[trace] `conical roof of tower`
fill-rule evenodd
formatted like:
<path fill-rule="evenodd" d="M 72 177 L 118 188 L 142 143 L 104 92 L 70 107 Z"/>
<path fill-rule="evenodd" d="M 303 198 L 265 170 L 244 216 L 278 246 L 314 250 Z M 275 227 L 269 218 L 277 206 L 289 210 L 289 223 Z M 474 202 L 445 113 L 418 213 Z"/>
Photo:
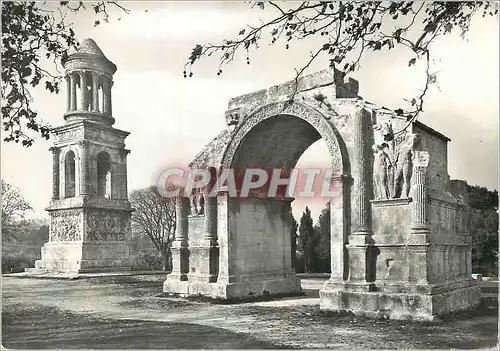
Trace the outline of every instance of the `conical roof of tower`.
<path fill-rule="evenodd" d="M 93 39 L 89 38 L 85 38 L 81 43 L 78 50 L 79 53 L 83 53 L 93 55 L 104 57 L 106 57 L 105 56 L 102 51 Z"/>
<path fill-rule="evenodd" d="M 103 64 L 108 67 L 112 75 L 116 70 L 116 65 L 107 58 L 99 47 L 94 40 L 90 38 L 85 38 L 80 44 L 77 50 L 71 50 L 67 58 L 63 60 L 63 66 L 70 61 L 78 61 L 82 62 L 90 60 L 91 61 L 104 63 Z"/>

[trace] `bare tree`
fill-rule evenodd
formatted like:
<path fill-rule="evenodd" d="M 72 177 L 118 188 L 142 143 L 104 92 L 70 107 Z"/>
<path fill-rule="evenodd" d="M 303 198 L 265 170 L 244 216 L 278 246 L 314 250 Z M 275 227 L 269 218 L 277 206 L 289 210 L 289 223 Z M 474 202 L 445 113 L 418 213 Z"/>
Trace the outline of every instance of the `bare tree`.
<path fill-rule="evenodd" d="M 33 209 L 31 205 L 25 200 L 21 193 L 20 189 L 8 183 L 2 179 L 1 182 L 1 188 L 2 192 L 1 197 L 1 205 L 2 217 L 1 222 L 3 235 L 9 236 L 13 235 L 14 230 L 17 225 L 22 224 L 26 211 Z"/>
<path fill-rule="evenodd" d="M 291 101 L 297 92 L 298 79 L 311 64 L 321 57 L 327 57 L 330 67 L 343 73 L 336 78 L 342 79 L 345 74 L 357 70 L 360 66 L 360 60 L 368 50 L 374 51 L 389 50 L 399 47 L 407 49 L 411 57 L 407 65 L 412 66 L 422 58 L 426 64 L 424 85 L 421 92 L 415 96 L 405 100 L 409 106 L 395 110 L 396 114 L 407 117 L 408 125 L 423 111 L 423 102 L 430 85 L 437 82 L 436 73 L 431 67 L 431 45 L 438 36 L 445 35 L 458 28 L 463 38 L 468 31 L 471 19 L 476 14 L 495 16 L 498 12 L 498 3 L 486 1 L 446 1 L 419 2 L 407 1 L 400 2 L 392 1 L 379 2 L 369 1 L 305 1 L 301 2 L 251 1 L 252 6 L 272 14 L 267 21 L 261 20 L 259 24 L 254 26 L 248 25 L 232 38 L 223 40 L 218 44 L 209 43 L 195 46 L 185 65 L 184 76 L 193 76 L 192 65 L 202 57 L 216 55 L 220 57 L 217 75 L 222 74 L 222 67 L 232 62 L 238 53 L 245 55 L 249 65 L 251 53 L 259 48 L 261 44 L 283 45 L 286 50 L 295 42 L 308 40 L 314 37 L 322 37 L 321 44 L 311 44 L 310 59 L 300 67 L 296 69 L 295 90 L 290 96 Z"/>
<path fill-rule="evenodd" d="M 175 232 L 176 224 L 175 198 L 170 198 L 164 197 L 160 194 L 155 186 L 150 187 L 133 191 L 130 196 L 130 200 L 135 210 L 132 215 L 132 230 L 137 233 L 148 237 L 161 254 L 163 258 L 163 270 L 167 270 L 170 256 L 170 243 Z"/>

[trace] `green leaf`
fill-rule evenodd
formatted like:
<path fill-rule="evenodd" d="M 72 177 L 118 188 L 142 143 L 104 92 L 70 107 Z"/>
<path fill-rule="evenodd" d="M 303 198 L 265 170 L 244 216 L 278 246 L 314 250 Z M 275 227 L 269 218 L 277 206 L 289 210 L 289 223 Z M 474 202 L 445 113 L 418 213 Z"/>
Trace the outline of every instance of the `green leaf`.
<path fill-rule="evenodd" d="M 408 65 L 409 67 L 415 64 L 416 62 L 416 58 L 413 58 L 409 61 Z"/>

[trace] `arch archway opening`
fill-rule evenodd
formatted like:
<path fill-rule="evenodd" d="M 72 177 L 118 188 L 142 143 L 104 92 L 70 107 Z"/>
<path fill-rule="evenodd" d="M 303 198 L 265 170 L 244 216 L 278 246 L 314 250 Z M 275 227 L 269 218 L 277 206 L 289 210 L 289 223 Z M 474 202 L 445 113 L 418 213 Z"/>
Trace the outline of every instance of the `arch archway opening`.
<path fill-rule="evenodd" d="M 111 176 L 112 174 L 111 159 L 108 153 L 102 150 L 97 156 L 97 193 L 98 197 L 111 198 L 112 195 L 111 190 L 111 180 L 112 182 Z"/>
<path fill-rule="evenodd" d="M 270 177 L 272 169 L 290 170 L 295 169 L 298 175 L 293 197 L 284 196 L 268 197 L 261 193 L 249 193 L 249 197 L 230 200 L 229 210 L 234 219 L 234 227 L 232 231 L 236 237 L 233 243 L 235 250 L 233 270 L 235 275 L 266 276 L 271 280 L 277 271 L 289 277 L 297 269 L 295 257 L 297 250 L 302 250 L 300 240 L 295 241 L 293 221 L 292 203 L 296 202 L 301 205 L 305 203 L 311 207 L 319 208 L 317 215 L 329 200 L 320 193 L 327 170 L 332 168 L 332 158 L 318 130 L 306 120 L 295 116 L 283 114 L 267 118 L 253 127 L 242 139 L 234 155 L 231 165 L 237 176 L 237 182 L 248 168 L 266 169 Z M 320 147 L 312 147 L 312 150 L 324 152 L 319 158 L 323 163 L 307 159 L 307 149 L 318 142 Z M 312 168 L 320 172 L 309 186 L 308 173 Z M 330 250 L 327 237 L 321 243 L 327 246 L 323 251 L 328 255 Z M 311 190 L 315 195 L 302 198 L 301 194 Z M 297 164 L 303 155 L 306 159 L 302 165 Z M 330 262 L 326 262 L 325 272 L 329 272 Z M 282 189 L 278 194 L 285 194 L 286 184 Z M 310 235 L 314 236 L 314 224 L 312 226 Z M 300 217 L 295 219 L 300 227 Z"/>
<path fill-rule="evenodd" d="M 331 225 L 330 220 L 330 202 L 326 199 L 320 199 L 317 201 L 306 198 L 296 198 L 292 203 L 292 212 L 297 225 L 296 232 L 292 226 L 291 238 L 292 242 L 292 262 L 297 273 L 303 273 L 307 271 L 311 271 L 315 273 L 331 273 L 330 256 Z M 330 168 L 332 162 L 325 141 L 321 138 L 312 144 L 300 157 L 295 167 L 299 169 Z M 301 238 L 299 235 L 300 224 L 303 218 L 312 220 L 313 236 L 306 238 Z M 310 241 L 314 244 L 308 253 L 306 249 Z"/>

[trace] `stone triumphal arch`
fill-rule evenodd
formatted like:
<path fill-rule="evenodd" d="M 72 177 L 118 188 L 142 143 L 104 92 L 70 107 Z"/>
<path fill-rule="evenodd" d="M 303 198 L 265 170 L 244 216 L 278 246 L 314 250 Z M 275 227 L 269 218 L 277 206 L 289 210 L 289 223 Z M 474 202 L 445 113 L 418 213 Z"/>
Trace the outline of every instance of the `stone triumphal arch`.
<path fill-rule="evenodd" d="M 358 96 L 358 82 L 353 79 L 346 80 L 337 72 L 326 70 L 280 85 L 231 99 L 225 115 L 227 127 L 197 155 L 189 167 L 219 172 L 226 168 L 243 169 L 249 166 L 292 169 L 304 151 L 320 137 L 325 141 L 335 172 L 329 181 L 338 191 L 331 201 L 331 276 L 320 292 L 321 308 L 327 310 L 346 310 L 361 314 L 397 318 L 431 319 L 440 314 L 472 307 L 480 302 L 480 290 L 471 276 L 471 240 L 469 235 L 467 185 L 464 181 L 450 180 L 447 169 L 447 137 L 419 122 L 410 123 L 393 112 L 370 103 Z M 109 61 L 93 40 L 87 39 L 64 62 L 68 86 L 66 124 L 53 129 L 53 192 L 48 209 L 50 216 L 50 239 L 42 249 L 42 257 L 29 272 L 77 272 L 129 270 L 135 266 L 130 240 L 131 205 L 128 200 L 126 132 L 113 127 L 115 120 L 112 113 L 111 92 L 116 65 Z M 191 198 L 179 198 L 176 205 L 177 219 L 175 239 L 172 245 L 173 268 L 163 285 L 164 292 L 182 295 L 201 295 L 224 299 L 299 292 L 301 288 L 292 266 L 292 246 L 290 240 L 290 207 L 293 199 L 285 196 L 270 198 L 254 194 L 242 201 L 220 191 L 215 198 L 199 192 Z"/>
<path fill-rule="evenodd" d="M 302 153 L 316 140 L 324 138 L 335 172 L 330 181 L 339 195 L 331 199 L 331 276 L 320 292 L 321 308 L 327 310 L 347 310 L 366 315 L 427 320 L 444 313 L 473 307 L 480 302 L 479 289 L 471 277 L 471 249 L 468 228 L 468 206 L 466 182 L 450 179 L 447 170 L 447 137 L 419 122 L 409 123 L 386 108 L 380 108 L 358 97 L 358 82 L 353 79 L 346 80 L 337 72 L 326 70 L 301 78 L 296 86 L 294 81 L 231 99 L 226 114 L 227 127 L 198 154 L 189 166 L 193 168 L 209 168 L 217 172 L 225 168 L 240 169 L 252 166 L 283 168 L 294 167 Z M 192 204 L 194 199 L 180 198 L 177 202 L 177 231 L 172 247 L 173 269 L 164 284 L 164 292 L 182 295 L 201 295 L 225 299 L 272 294 L 286 294 L 300 291 L 300 283 L 291 265 L 290 208 L 293 198 L 252 196 L 242 201 L 220 191 L 216 197 L 198 196 L 197 206 Z"/>

